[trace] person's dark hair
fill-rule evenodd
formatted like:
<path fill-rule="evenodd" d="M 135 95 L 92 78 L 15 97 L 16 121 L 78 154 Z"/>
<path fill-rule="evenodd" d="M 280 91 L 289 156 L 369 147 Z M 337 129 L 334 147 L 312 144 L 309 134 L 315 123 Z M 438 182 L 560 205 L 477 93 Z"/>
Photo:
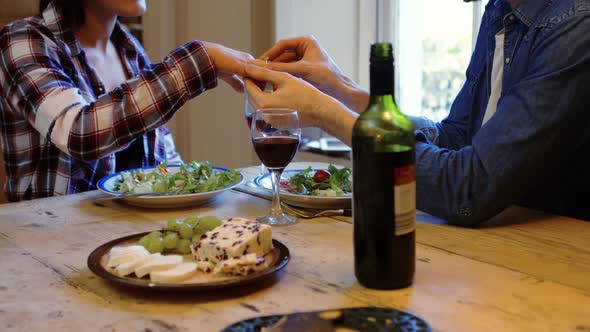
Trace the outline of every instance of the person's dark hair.
<path fill-rule="evenodd" d="M 39 3 L 39 12 L 42 13 L 47 7 L 51 1 L 55 3 L 56 8 L 60 11 L 64 18 L 66 22 L 66 24 L 72 27 L 80 25 L 84 23 L 84 13 L 83 0 L 40 0 Z"/>

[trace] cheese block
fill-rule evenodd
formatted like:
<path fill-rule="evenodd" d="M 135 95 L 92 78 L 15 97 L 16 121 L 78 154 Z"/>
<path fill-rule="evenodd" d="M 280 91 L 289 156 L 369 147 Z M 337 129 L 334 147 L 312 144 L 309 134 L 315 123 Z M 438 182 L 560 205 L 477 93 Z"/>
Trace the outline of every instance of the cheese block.
<path fill-rule="evenodd" d="M 203 235 L 200 240 L 192 245 L 191 249 L 194 259 L 198 261 L 207 261 L 216 264 L 223 260 L 239 257 L 249 254 L 254 254 L 258 257 L 262 257 L 272 250 L 272 240 L 271 227 L 254 221 L 243 218 L 230 218 L 222 221 L 221 225 Z"/>
<path fill-rule="evenodd" d="M 213 263 L 206 261 L 198 261 L 196 262 L 197 268 L 197 270 L 199 270 L 203 272 L 208 273 L 212 272 L 214 270 L 215 266 Z"/>
<path fill-rule="evenodd" d="M 134 271 L 137 277 L 140 278 L 155 271 L 165 270 L 170 269 L 182 263 L 183 261 L 183 257 L 179 255 L 162 255 L 158 253 L 153 254 L 140 265 L 136 266 Z"/>
<path fill-rule="evenodd" d="M 255 256 L 257 255 L 253 253 L 239 257 L 235 258 L 231 258 L 218 263 L 213 271 L 213 274 L 236 275 L 240 275 L 244 276 L 249 274 L 253 272 L 262 270 L 266 268 L 265 259 L 262 257 Z"/>
<path fill-rule="evenodd" d="M 164 283 L 172 283 L 181 282 L 189 278 L 196 272 L 197 268 L 197 263 L 187 262 L 178 265 L 169 269 L 160 271 L 155 271 L 150 274 L 150 278 L 153 282 Z"/>

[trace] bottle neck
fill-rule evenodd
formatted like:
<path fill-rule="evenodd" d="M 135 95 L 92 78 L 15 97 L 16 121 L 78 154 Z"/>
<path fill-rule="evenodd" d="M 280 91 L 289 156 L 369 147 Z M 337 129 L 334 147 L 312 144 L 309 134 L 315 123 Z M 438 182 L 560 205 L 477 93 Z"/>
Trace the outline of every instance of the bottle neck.
<path fill-rule="evenodd" d="M 388 95 L 394 95 L 394 69 L 393 60 L 388 61 L 379 61 L 371 62 L 370 67 L 370 92 L 371 96 Z"/>

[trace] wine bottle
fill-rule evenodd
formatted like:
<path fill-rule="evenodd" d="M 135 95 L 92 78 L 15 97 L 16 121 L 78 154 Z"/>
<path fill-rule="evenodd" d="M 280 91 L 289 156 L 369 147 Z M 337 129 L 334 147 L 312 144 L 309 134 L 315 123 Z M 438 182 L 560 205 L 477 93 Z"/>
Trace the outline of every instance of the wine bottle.
<path fill-rule="evenodd" d="M 394 67 L 391 43 L 376 43 L 371 46 L 370 67 L 370 101 L 368 106 L 355 122 L 352 137 L 353 180 L 354 253 L 356 278 L 365 287 L 379 289 L 398 289 L 412 284 L 415 268 L 415 229 L 416 207 L 415 164 L 415 142 L 411 121 L 398 109 L 394 97 Z"/>

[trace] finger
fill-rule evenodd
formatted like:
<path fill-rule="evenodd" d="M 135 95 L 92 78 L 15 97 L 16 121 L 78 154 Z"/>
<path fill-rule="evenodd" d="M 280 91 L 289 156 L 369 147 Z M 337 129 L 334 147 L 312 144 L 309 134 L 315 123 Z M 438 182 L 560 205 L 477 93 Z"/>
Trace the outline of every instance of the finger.
<path fill-rule="evenodd" d="M 248 95 L 248 102 L 255 108 L 259 107 L 259 102 L 262 97 L 263 99 L 263 93 L 264 93 L 254 81 L 250 79 L 246 78 L 244 81 L 245 85 L 245 88 Z"/>
<path fill-rule="evenodd" d="M 296 52 L 292 51 L 287 51 L 281 54 L 272 61 L 277 62 L 281 62 L 285 63 L 292 62 L 298 60 L 298 56 L 297 56 Z"/>
<path fill-rule="evenodd" d="M 307 69 L 305 63 L 299 61 L 297 62 L 291 62 L 287 63 L 277 62 L 268 63 L 265 68 L 275 71 L 282 72 L 286 72 L 298 77 L 306 77 Z"/>
<path fill-rule="evenodd" d="M 308 74 L 309 70 L 306 63 L 301 61 L 284 63 L 282 62 L 268 62 L 261 60 L 253 60 L 248 62 L 249 64 L 279 72 L 285 72 L 301 78 L 305 78 Z"/>
<path fill-rule="evenodd" d="M 265 67 L 267 63 L 267 61 L 256 59 L 255 60 L 251 60 L 247 62 L 249 63 L 247 64 L 254 65 L 261 67 Z"/>
<path fill-rule="evenodd" d="M 244 84 L 243 82 L 237 75 L 233 74 L 234 75 L 226 76 L 222 76 L 221 79 L 223 80 L 232 87 L 235 91 L 240 93 L 244 92 Z"/>
<path fill-rule="evenodd" d="M 275 85 L 282 83 L 284 79 L 284 74 L 258 66 L 254 65 L 247 65 L 245 68 L 245 77 L 253 79 L 257 81 L 269 82 Z"/>
<path fill-rule="evenodd" d="M 282 54 L 288 51 L 294 52 L 300 56 L 304 53 L 306 40 L 305 37 L 294 37 L 296 38 L 283 39 L 278 42 L 272 47 L 263 54 L 259 59 L 263 59 L 267 57 L 272 61 L 273 61 Z"/>
<path fill-rule="evenodd" d="M 266 83 L 267 82 L 254 80 L 252 81 L 262 90 L 264 90 Z M 248 63 L 257 66 L 264 66 L 264 63 L 266 62 L 259 60 L 253 60 Z"/>

